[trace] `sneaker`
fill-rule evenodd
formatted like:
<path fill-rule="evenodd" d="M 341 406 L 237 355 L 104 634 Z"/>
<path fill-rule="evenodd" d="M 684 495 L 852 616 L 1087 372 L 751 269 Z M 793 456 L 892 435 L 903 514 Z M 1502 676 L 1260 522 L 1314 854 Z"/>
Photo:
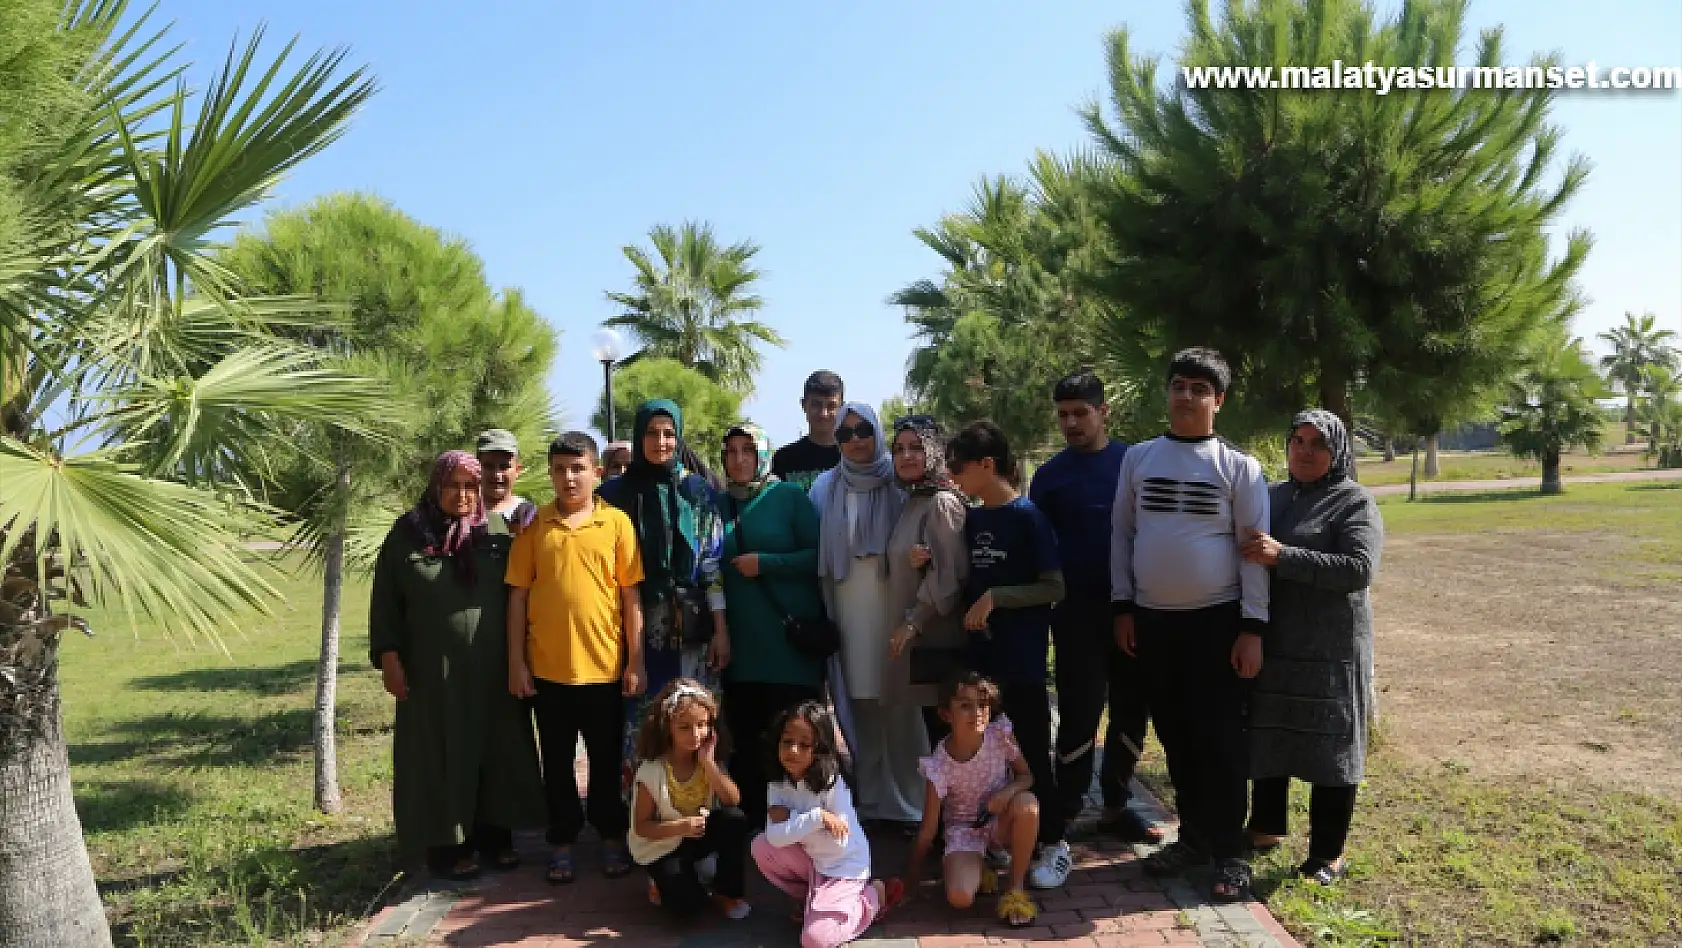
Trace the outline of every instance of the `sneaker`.
<path fill-rule="evenodd" d="M 714 895 L 714 902 L 726 917 L 734 921 L 740 921 L 748 917 L 751 911 L 751 906 L 746 900 L 732 898 L 721 895 Z"/>
<path fill-rule="evenodd" d="M 1073 867 L 1073 862 L 1070 848 L 1067 842 L 1061 841 L 1055 844 L 1042 846 L 1037 857 L 1031 866 L 1027 876 L 1028 885 L 1038 889 L 1049 889 L 1058 888 L 1064 885 Z"/>

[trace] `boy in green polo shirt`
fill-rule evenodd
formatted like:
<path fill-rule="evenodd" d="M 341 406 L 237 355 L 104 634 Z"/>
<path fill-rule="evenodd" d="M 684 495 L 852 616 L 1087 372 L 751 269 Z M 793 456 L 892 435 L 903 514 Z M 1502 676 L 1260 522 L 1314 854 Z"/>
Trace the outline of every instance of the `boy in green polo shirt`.
<path fill-rule="evenodd" d="M 626 514 L 595 498 L 597 449 L 594 439 L 581 432 L 565 432 L 549 446 L 548 465 L 557 500 L 543 507 L 512 544 L 506 576 L 510 589 L 508 623 L 510 691 L 517 697 L 533 699 L 543 761 L 550 824 L 547 837 L 554 849 L 548 865 L 548 881 L 561 884 L 575 879 L 570 848 L 586 818 L 577 794 L 572 765 L 579 733 L 583 735 L 589 762 L 588 819 L 604 842 L 604 873 L 612 878 L 629 873 L 632 865 L 624 840 L 629 818 L 620 792 L 623 698 L 642 692 L 645 678 L 642 653 L 642 614 L 638 588 L 643 572 L 634 530 Z"/>

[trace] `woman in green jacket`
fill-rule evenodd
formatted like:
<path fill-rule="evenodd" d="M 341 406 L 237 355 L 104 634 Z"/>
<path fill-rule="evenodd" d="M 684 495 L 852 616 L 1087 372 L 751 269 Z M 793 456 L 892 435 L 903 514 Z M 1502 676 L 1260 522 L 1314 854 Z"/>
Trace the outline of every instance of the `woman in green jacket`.
<path fill-rule="evenodd" d="M 769 474 L 772 450 L 762 429 L 746 421 L 728 428 L 722 449 L 727 488 L 716 499 L 723 525 L 722 574 L 729 644 L 728 663 L 724 673 L 723 714 L 734 744 L 729 769 L 742 794 L 741 808 L 755 828 L 765 822 L 768 775 L 763 773 L 767 742 L 766 728 L 777 711 L 819 696 L 824 674 L 823 661 L 802 654 L 789 643 L 784 628 L 784 616 L 806 617 L 822 615 L 823 606 L 817 578 L 818 515 L 804 491 Z"/>
<path fill-rule="evenodd" d="M 503 578 L 511 537 L 501 517 L 487 519 L 480 495 L 481 465 L 471 454 L 450 450 L 437 460 L 428 488 L 414 508 L 396 521 L 383 542 L 376 562 L 369 613 L 370 657 L 397 703 L 393 739 L 393 809 L 398 841 L 407 856 L 425 855 L 434 874 L 459 879 L 478 874 L 481 857 L 500 869 L 516 865 L 511 830 L 544 823 L 545 815 L 536 751 L 529 715 L 509 691 L 505 624 L 507 593 Z"/>

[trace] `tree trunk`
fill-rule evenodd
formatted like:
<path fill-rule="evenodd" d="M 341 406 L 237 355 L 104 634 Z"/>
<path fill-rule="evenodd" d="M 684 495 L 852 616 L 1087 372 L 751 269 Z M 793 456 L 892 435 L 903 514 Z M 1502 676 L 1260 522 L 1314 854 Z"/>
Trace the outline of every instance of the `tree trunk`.
<path fill-rule="evenodd" d="M 84 843 L 72 793 L 68 758 L 63 734 L 57 666 L 58 645 L 63 629 L 75 620 L 51 619 L 38 587 L 23 568 L 5 569 L 6 610 L 0 621 L 0 665 L 7 669 L 0 677 L 0 943 L 10 948 L 61 948 L 65 946 L 108 948 L 113 942 Z M 33 556 L 33 544 L 25 543 L 26 556 Z"/>
<path fill-rule="evenodd" d="M 336 710 L 336 681 L 340 640 L 340 618 L 343 587 L 344 553 L 350 473 L 348 465 L 341 464 L 336 483 L 338 509 L 335 515 L 335 524 L 328 537 L 324 560 L 324 594 L 322 612 L 322 637 L 318 667 L 314 719 L 315 782 L 314 805 L 321 812 L 330 814 L 339 812 L 342 805 L 337 779 L 335 726 Z"/>
<path fill-rule="evenodd" d="M 1626 414 L 1624 419 L 1625 423 L 1625 444 L 1633 444 L 1636 440 L 1635 422 L 1636 410 L 1634 392 L 1632 388 L 1627 394 Z"/>
<path fill-rule="evenodd" d="M 1333 413 L 1341 420 L 1352 439 L 1355 430 L 1349 380 L 1342 371 L 1323 369 L 1319 381 L 1320 395 L 1323 408 Z M 1357 461 L 1353 454 L 1350 459 L 1350 476 L 1358 481 Z"/>
<path fill-rule="evenodd" d="M 1425 439 L 1425 456 L 1424 473 L 1427 478 L 1436 478 L 1440 472 L 1438 453 L 1438 434 L 1434 432 Z"/>
<path fill-rule="evenodd" d="M 1416 439 L 1413 454 L 1410 475 L 1408 501 L 1414 501 L 1417 496 L 1417 491 L 1420 461 L 1420 443 Z"/>
<path fill-rule="evenodd" d="M 1551 450 L 1544 453 L 1542 460 L 1542 471 L 1541 494 L 1558 494 L 1562 492 L 1562 484 L 1560 474 L 1560 452 L 1556 450 Z"/>
<path fill-rule="evenodd" d="M 1395 439 L 1386 435 L 1384 442 L 1384 446 L 1383 459 L 1385 463 L 1393 463 L 1397 456 Z"/>

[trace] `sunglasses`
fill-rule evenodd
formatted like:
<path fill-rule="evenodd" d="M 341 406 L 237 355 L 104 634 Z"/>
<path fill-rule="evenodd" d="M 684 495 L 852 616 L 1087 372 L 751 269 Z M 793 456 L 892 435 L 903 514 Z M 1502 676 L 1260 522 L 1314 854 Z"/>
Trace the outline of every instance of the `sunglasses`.
<path fill-rule="evenodd" d="M 846 443 L 855 438 L 873 438 L 876 433 L 875 426 L 866 420 L 851 426 L 844 425 L 837 428 L 836 435 L 838 443 Z"/>

